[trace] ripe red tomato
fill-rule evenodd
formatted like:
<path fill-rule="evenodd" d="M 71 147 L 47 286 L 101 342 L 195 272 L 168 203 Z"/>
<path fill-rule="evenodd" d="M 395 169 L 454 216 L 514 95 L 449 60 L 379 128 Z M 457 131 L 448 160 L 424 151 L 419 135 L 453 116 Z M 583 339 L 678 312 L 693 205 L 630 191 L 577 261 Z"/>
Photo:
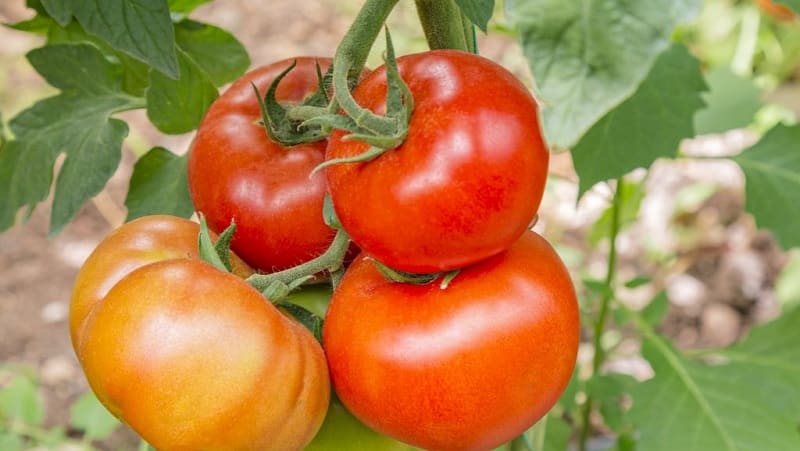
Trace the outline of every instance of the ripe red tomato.
<path fill-rule="evenodd" d="M 357 246 L 391 268 L 416 273 L 430 273 L 466 266 L 507 249 L 527 229 L 539 206 L 545 185 L 549 156 L 539 128 L 536 103 L 526 87 L 504 68 L 480 56 L 452 50 L 438 50 L 398 58 L 398 67 L 415 100 L 407 137 L 403 144 L 366 163 L 337 164 L 326 168 L 329 188 L 338 218 Z M 365 77 L 352 94 L 363 107 L 379 113 L 385 112 L 386 70 L 382 67 Z M 344 139 L 343 131 L 336 131 L 330 136 L 326 160 L 359 155 L 369 148 L 365 143 Z"/>
<path fill-rule="evenodd" d="M 323 173 L 309 177 L 313 168 L 323 161 L 326 143 L 322 141 L 286 148 L 270 140 L 260 120 L 262 115 L 252 84 L 264 95 L 272 81 L 295 60 L 284 60 L 247 72 L 213 103 L 199 127 L 190 152 L 188 170 L 190 192 L 196 209 L 205 215 L 211 229 L 220 234 L 234 219 L 238 227 L 231 248 L 254 268 L 269 272 L 288 268 L 309 260 L 325 251 L 336 233 L 324 224 L 322 213 L 326 184 Z M 316 61 L 324 72 L 331 63 L 330 58 L 296 58 L 297 65 L 279 84 L 275 98 L 282 102 L 300 102 L 318 87 Z"/>
<path fill-rule="evenodd" d="M 462 270 L 445 290 L 436 282 L 424 286 L 389 282 L 366 257 L 359 257 L 351 266 L 333 296 L 323 328 L 323 342 L 335 391 L 343 403 L 356 417 L 375 430 L 424 449 L 447 450 L 486 450 L 510 441 L 531 426 L 553 406 L 568 383 L 574 367 L 579 339 L 579 319 L 575 292 L 567 270 L 551 246 L 537 234 L 529 231 L 505 252 Z"/>
<path fill-rule="evenodd" d="M 83 265 L 75 281 L 70 304 L 69 326 L 72 343 L 79 360 L 78 345 L 80 332 L 91 309 L 103 299 L 114 284 L 139 267 L 162 260 L 178 258 L 200 259 L 198 245 L 199 224 L 186 219 L 165 215 L 153 215 L 136 219 L 115 230 L 102 241 Z M 231 259 L 234 273 L 243 278 L 253 273 L 252 269 L 232 252 Z"/>
<path fill-rule="evenodd" d="M 159 450 L 264 450 L 300 450 L 311 441 L 324 420 L 330 397 L 330 384 L 323 350 L 310 332 L 287 317 L 240 277 L 221 271 L 200 260 L 181 244 L 185 234 L 180 221 L 144 219 L 121 227 L 91 255 L 80 275 L 72 300 L 79 308 L 74 321 L 82 325 L 76 332 L 76 351 L 89 383 L 102 404 Z M 82 310 L 86 314 L 82 322 L 78 318 Z"/>

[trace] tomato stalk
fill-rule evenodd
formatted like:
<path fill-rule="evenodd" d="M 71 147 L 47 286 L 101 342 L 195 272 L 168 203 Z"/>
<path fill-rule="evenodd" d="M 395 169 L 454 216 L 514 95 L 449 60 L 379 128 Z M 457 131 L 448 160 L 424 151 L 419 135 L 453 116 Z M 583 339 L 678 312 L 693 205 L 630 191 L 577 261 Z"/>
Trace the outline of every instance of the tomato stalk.
<path fill-rule="evenodd" d="M 606 354 L 602 347 L 602 336 L 605 329 L 611 302 L 614 297 L 614 287 L 616 275 L 617 260 L 616 241 L 620 228 L 620 213 L 624 204 L 624 191 L 622 187 L 623 179 L 617 179 L 615 194 L 612 205 L 609 236 L 610 244 L 606 278 L 603 285 L 603 293 L 600 303 L 600 310 L 593 326 L 593 345 L 594 353 L 592 361 L 592 374 L 596 375 L 599 371 L 606 358 Z M 583 407 L 582 414 L 582 427 L 579 439 L 579 451 L 586 451 L 589 435 L 591 431 L 590 418 L 593 405 L 593 399 L 589 394 Z"/>
<path fill-rule="evenodd" d="M 418 13 L 428 44 L 431 49 L 455 49 L 477 53 L 473 25 L 453 0 L 415 0 Z"/>
<path fill-rule="evenodd" d="M 348 249 L 350 240 L 349 236 L 343 229 L 339 229 L 330 246 L 324 253 L 314 259 L 297 266 L 278 272 L 267 274 L 254 274 L 247 279 L 247 282 L 262 293 L 275 283 L 281 283 L 290 287 L 296 284 L 297 280 L 308 280 L 308 276 L 313 276 L 321 272 L 327 271 L 332 273 L 338 271 L 342 267 L 345 255 Z"/>

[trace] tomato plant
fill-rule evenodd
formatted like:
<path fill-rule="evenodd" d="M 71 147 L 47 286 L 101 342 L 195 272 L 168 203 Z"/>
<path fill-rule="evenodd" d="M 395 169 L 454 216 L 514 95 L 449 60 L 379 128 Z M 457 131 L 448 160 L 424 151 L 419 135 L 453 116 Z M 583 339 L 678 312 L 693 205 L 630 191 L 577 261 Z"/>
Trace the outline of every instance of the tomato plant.
<path fill-rule="evenodd" d="M 397 61 L 400 74 L 413 96 L 414 102 L 406 139 L 403 144 L 368 162 L 336 164 L 326 168 L 330 191 L 338 218 L 356 244 L 382 263 L 399 270 L 418 273 L 431 273 L 465 266 L 507 249 L 529 226 L 538 208 L 544 190 L 549 156 L 538 126 L 537 105 L 530 93 L 511 73 L 497 64 L 475 55 L 449 49 L 399 57 Z M 385 112 L 387 87 L 385 65 L 366 76 L 353 93 L 355 100 L 364 107 L 376 112 Z M 333 131 L 325 159 L 347 158 L 365 152 L 370 146 L 355 139 L 346 139 L 343 131 Z"/>
<path fill-rule="evenodd" d="M 218 270 L 189 251 L 190 226 L 178 219 L 147 218 L 124 225 L 99 246 L 79 275 L 73 299 L 74 324 L 79 325 L 82 311 L 86 316 L 76 333 L 76 351 L 89 383 L 103 405 L 158 449 L 300 449 L 312 439 L 325 417 L 330 391 L 327 367 L 320 345 L 309 331 L 287 317 L 240 277 Z"/>
<path fill-rule="evenodd" d="M 198 129 L 191 148 L 188 164 L 190 193 L 196 209 L 206 216 L 210 228 L 219 234 L 234 220 L 238 228 L 231 248 L 253 267 L 265 271 L 274 271 L 289 268 L 321 254 L 331 242 L 335 232 L 325 225 L 321 211 L 326 187 L 324 174 L 311 174 L 312 169 L 323 161 L 326 143 L 322 141 L 285 147 L 271 140 L 261 122 L 262 114 L 253 85 L 263 94 L 277 76 L 295 61 L 297 66 L 279 83 L 276 94 L 277 101 L 298 103 L 318 88 L 317 63 L 323 73 L 330 64 L 330 59 L 302 57 L 277 62 L 252 70 L 240 78 L 210 107 Z"/>
<path fill-rule="evenodd" d="M 526 430 L 552 407 L 570 379 L 575 362 L 579 336 L 577 304 L 570 277 L 554 250 L 540 236 L 529 231 L 506 252 L 462 270 L 445 290 L 437 282 L 423 286 L 388 282 L 366 256 L 355 260 L 333 296 L 324 325 L 323 340 L 334 388 L 347 408 L 370 427 L 405 442 L 428 449 L 488 449 L 503 444 Z"/>

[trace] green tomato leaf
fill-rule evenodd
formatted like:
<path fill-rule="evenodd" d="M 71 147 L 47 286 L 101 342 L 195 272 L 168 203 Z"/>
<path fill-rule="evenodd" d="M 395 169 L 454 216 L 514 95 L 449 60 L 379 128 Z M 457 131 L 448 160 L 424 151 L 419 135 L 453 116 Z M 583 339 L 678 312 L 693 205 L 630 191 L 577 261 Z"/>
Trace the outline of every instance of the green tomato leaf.
<path fill-rule="evenodd" d="M 800 347 L 796 333 L 780 343 L 786 349 L 778 356 L 761 353 L 764 365 L 760 367 L 751 364 L 710 366 L 689 360 L 683 356 L 665 339 L 657 335 L 652 328 L 640 321 L 640 327 L 644 333 L 643 354 L 655 371 L 655 377 L 632 389 L 634 404 L 628 416 L 638 428 L 639 438 L 638 448 L 650 451 L 697 450 L 748 451 L 800 449 L 800 434 L 797 429 L 797 418 L 790 418 L 763 394 L 770 393 L 775 397 L 784 395 L 783 402 L 788 405 L 797 398 L 798 388 L 796 383 L 800 374 L 796 373 L 797 351 Z M 784 371 L 781 366 L 787 368 L 794 377 L 791 381 L 783 380 L 777 382 L 774 378 Z M 791 351 L 796 360 L 784 360 Z M 793 324 L 795 330 L 798 319 L 795 315 Z M 777 349 L 772 344 L 762 348 Z M 797 403 L 790 407 L 797 410 Z M 778 389 L 789 390 L 778 393 Z M 753 345 L 752 350 L 760 348 Z"/>
<path fill-rule="evenodd" d="M 648 323 L 653 328 L 657 328 L 662 323 L 668 312 L 669 305 L 669 301 L 665 291 L 661 291 L 658 295 L 650 301 L 646 307 L 642 310 L 641 315 L 642 319 Z"/>
<path fill-rule="evenodd" d="M 150 88 L 146 91 L 147 107 L 147 115 L 151 122 L 162 132 L 170 134 L 179 134 L 188 132 L 196 129 L 208 108 L 218 95 L 217 90 L 204 71 L 183 51 L 178 51 L 178 58 L 180 65 L 180 78 L 176 80 L 166 76 L 159 72 L 151 71 Z"/>
<path fill-rule="evenodd" d="M 465 16 L 474 24 L 485 33 L 487 29 L 488 22 L 493 14 L 495 1 L 493 0 L 455 0 L 455 2 L 459 7 Z"/>
<path fill-rule="evenodd" d="M 0 388 L 0 418 L 10 418 L 15 419 L 29 425 L 40 425 L 44 419 L 45 414 L 42 400 L 38 392 L 38 388 L 32 379 L 23 375 L 17 375 L 9 382 Z"/>
<path fill-rule="evenodd" d="M 200 5 L 210 2 L 212 0 L 169 0 L 169 9 L 174 12 L 178 13 L 187 14 L 191 12 Z"/>
<path fill-rule="evenodd" d="M 630 426 L 626 417 L 626 412 L 623 404 L 624 398 L 638 382 L 632 377 L 625 374 L 611 374 L 594 375 L 587 383 L 587 392 L 596 403 L 598 409 L 602 415 L 605 424 L 615 431 L 622 431 L 628 429 Z"/>
<path fill-rule="evenodd" d="M 752 329 L 746 338 L 739 343 L 721 352 L 721 356 L 731 361 L 726 367 L 730 373 L 745 374 L 752 381 L 748 390 L 761 399 L 774 410 L 773 415 L 788 419 L 796 425 L 800 422 L 800 388 L 797 383 L 800 379 L 800 330 L 797 326 L 800 322 L 800 308 L 793 308 L 774 321 Z M 800 449 L 796 446 L 783 449 Z"/>
<path fill-rule="evenodd" d="M 790 127 L 782 125 L 778 125 L 765 134 L 760 141 L 732 159 L 743 169 L 746 179 L 746 210 L 753 215 L 758 226 L 771 230 L 780 244 L 787 249 L 800 245 L 800 230 L 797 226 L 800 222 L 800 146 L 800 125 Z"/>
<path fill-rule="evenodd" d="M 246 71 L 251 63 L 245 47 L 232 35 L 223 29 L 211 25 L 189 20 L 184 20 L 175 25 L 175 37 L 178 45 L 208 76 L 215 86 L 221 86 L 236 79 Z"/>
<path fill-rule="evenodd" d="M 774 293 L 777 301 L 783 308 L 800 306 L 800 252 L 792 252 L 789 256 L 789 260 L 784 266 L 779 275 L 775 283 Z"/>
<path fill-rule="evenodd" d="M 542 118 L 545 134 L 551 146 L 558 148 L 571 148 L 591 126 L 634 92 L 650 71 L 659 55 L 669 47 L 672 30 L 678 25 L 692 20 L 699 12 L 701 0 L 598 0 L 594 1 L 562 0 L 507 0 L 506 5 L 507 15 L 516 20 L 523 49 L 533 74 L 537 96 L 543 103 Z M 667 94 L 679 83 L 671 83 L 662 87 Z"/>
<path fill-rule="evenodd" d="M 29 61 L 48 82 L 62 91 L 59 95 L 41 100 L 11 120 L 9 125 L 16 139 L 7 144 L 0 155 L 0 231 L 14 224 L 16 211 L 27 205 L 30 212 L 36 204 L 44 200 L 50 191 L 55 163 L 59 155 L 66 154 L 56 182 L 50 228 L 52 234 L 58 233 L 71 219 L 86 200 L 100 192 L 116 169 L 120 160 L 122 142 L 129 130 L 123 121 L 110 118 L 113 113 L 141 106 L 141 100 L 122 92 L 119 67 L 111 63 L 92 45 L 55 45 L 33 50 L 28 55 Z"/>
<path fill-rule="evenodd" d="M 88 440 L 101 440 L 110 436 L 121 424 L 98 400 L 91 391 L 87 391 L 71 406 L 70 413 L 70 424 L 77 429 L 84 431 L 84 437 Z"/>
<path fill-rule="evenodd" d="M 661 54 L 647 77 L 634 94 L 606 115 L 589 130 L 572 150 L 575 168 L 579 176 L 579 191 L 581 195 L 597 182 L 619 177 L 638 167 L 648 168 L 657 158 L 675 156 L 681 139 L 694 136 L 693 118 L 695 111 L 704 105 L 699 93 L 706 88 L 700 72 L 699 62 L 689 54 L 685 47 L 676 44 L 669 50 Z"/>
<path fill-rule="evenodd" d="M 49 14 L 64 27 L 73 15 L 86 31 L 99 37 L 113 47 L 145 62 L 172 78 L 178 78 L 179 70 L 175 50 L 175 40 L 171 18 L 166 0 L 114 0 L 92 1 L 70 0 L 41 0 Z"/>
<path fill-rule="evenodd" d="M 129 188 L 125 203 L 128 210 L 127 221 L 143 216 L 154 214 L 168 214 L 183 217 L 190 217 L 194 210 L 189 192 L 186 166 L 188 154 L 178 156 L 163 148 L 157 147 L 150 150 L 136 162 L 130 181 Z"/>
<path fill-rule="evenodd" d="M 719 67 L 706 74 L 706 81 L 710 89 L 703 97 L 707 107 L 697 112 L 694 119 L 696 134 L 703 134 L 720 133 L 732 129 L 744 127 L 751 124 L 756 113 L 762 106 L 760 91 L 751 80 L 740 76 L 731 71 L 728 67 Z"/>

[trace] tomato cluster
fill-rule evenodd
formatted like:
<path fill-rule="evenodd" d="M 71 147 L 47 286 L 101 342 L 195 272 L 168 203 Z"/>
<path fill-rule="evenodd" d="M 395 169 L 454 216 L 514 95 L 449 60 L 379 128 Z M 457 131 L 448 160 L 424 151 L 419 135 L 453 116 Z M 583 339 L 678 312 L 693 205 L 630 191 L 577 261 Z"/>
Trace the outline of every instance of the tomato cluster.
<path fill-rule="evenodd" d="M 193 201 L 213 232 L 220 233 L 232 222 L 237 226 L 230 249 L 217 249 L 230 263 L 228 272 L 204 261 L 197 249 L 198 224 L 169 216 L 145 217 L 122 226 L 99 245 L 80 271 L 72 297 L 70 319 L 71 342 L 99 401 L 158 449 L 235 449 L 308 450 L 376 449 L 489 450 L 505 444 L 529 428 L 554 405 L 572 375 L 579 339 L 579 320 L 574 290 L 567 270 L 546 239 L 529 230 L 542 199 L 549 155 L 539 130 L 536 103 L 526 88 L 506 69 L 477 55 L 443 49 L 397 58 L 397 68 L 415 102 L 403 143 L 369 161 L 333 164 L 313 173 L 318 164 L 366 153 L 371 147 L 336 128 L 324 141 L 290 146 L 279 145 L 264 132 L 263 109 L 252 87 L 263 93 L 293 61 L 281 61 L 245 74 L 214 103 L 198 131 L 189 155 L 189 183 Z M 253 287 L 255 278 L 304 263 L 324 253 L 337 232 L 323 221 L 324 196 L 329 194 L 338 224 L 361 250 L 334 288 L 291 295 L 287 300 L 325 317 L 320 341 L 290 315 Z M 324 58 L 299 58 L 278 85 L 275 98 L 287 107 L 301 102 L 320 86 L 317 76 L 331 63 Z M 360 106 L 380 115 L 387 110 L 387 68 L 381 67 L 363 77 L 351 94 Z M 387 274 L 428 275 L 423 282 L 400 282 Z"/>

